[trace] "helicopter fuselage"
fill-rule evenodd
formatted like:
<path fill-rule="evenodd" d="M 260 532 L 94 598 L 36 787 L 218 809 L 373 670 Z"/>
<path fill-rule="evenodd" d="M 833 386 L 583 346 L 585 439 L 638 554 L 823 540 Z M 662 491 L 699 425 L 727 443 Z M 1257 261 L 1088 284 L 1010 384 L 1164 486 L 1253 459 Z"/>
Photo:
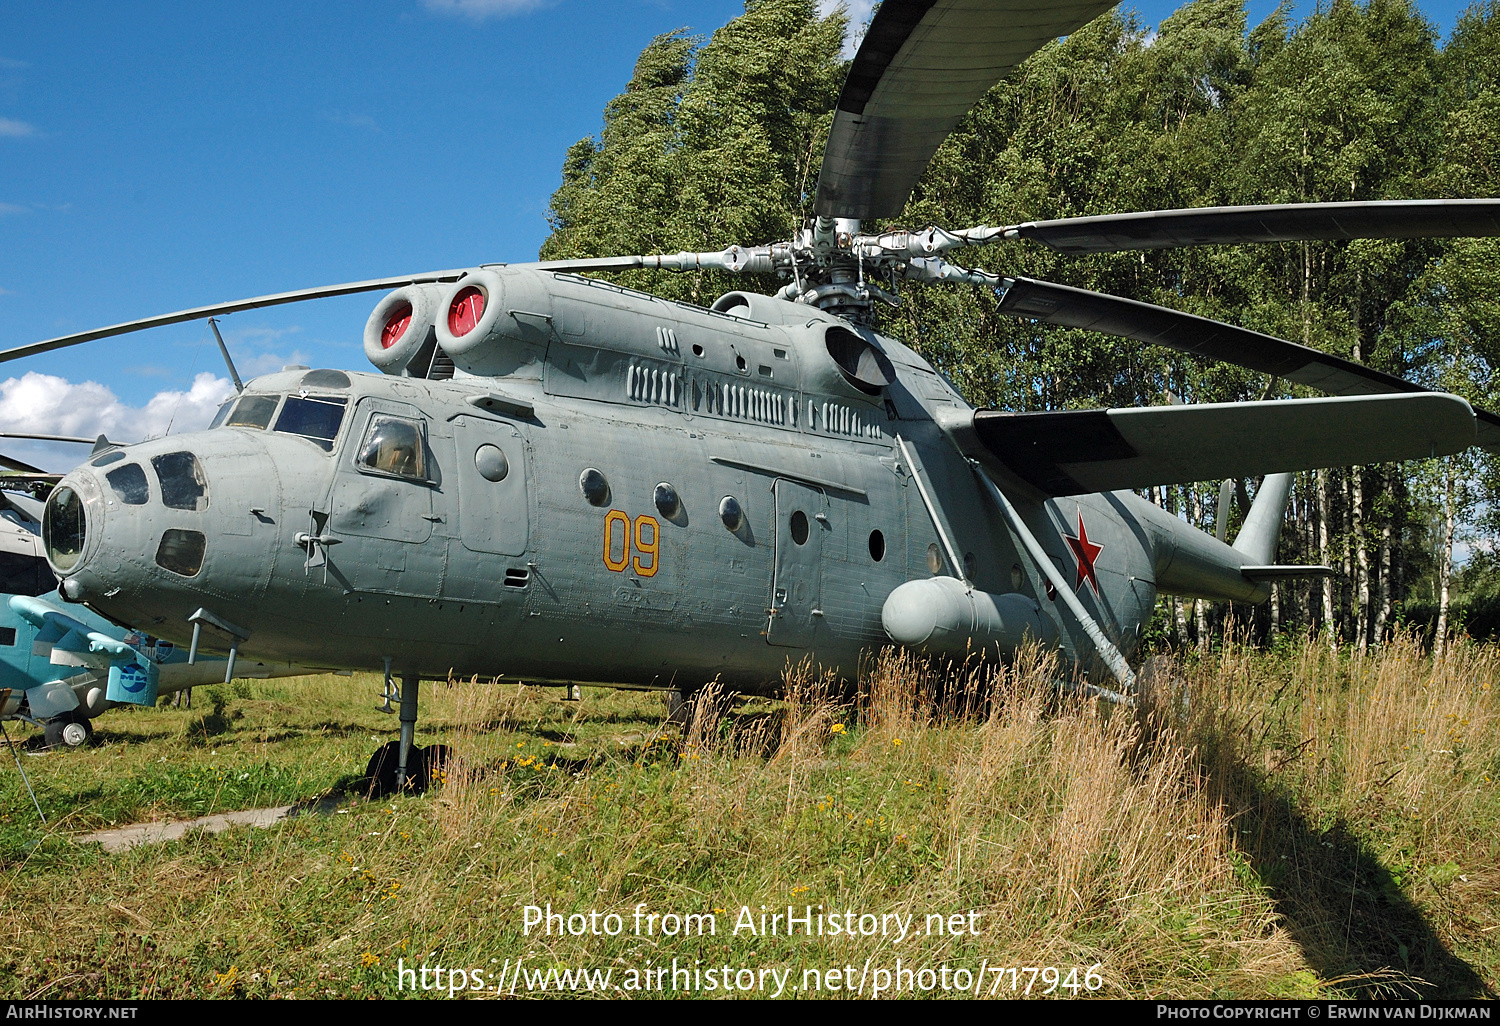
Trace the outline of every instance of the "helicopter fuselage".
<path fill-rule="evenodd" d="M 804 660 L 851 677 L 866 653 L 890 642 L 881 612 L 892 592 L 907 582 L 947 576 L 1002 601 L 1009 641 L 972 646 L 1002 658 L 1026 635 L 1056 645 L 1080 668 L 1093 658 L 1092 646 L 1001 519 L 975 471 L 938 426 L 943 413 L 972 409 L 931 365 L 904 345 L 807 306 L 734 292 L 707 311 L 573 275 L 500 268 L 475 274 L 492 326 L 459 320 L 427 326 L 438 339 L 396 340 L 385 374 L 293 369 L 255 379 L 225 406 L 212 429 L 104 451 L 64 479 L 49 503 L 44 534 L 65 597 L 184 646 L 197 622 L 208 626 L 199 643 L 261 659 L 443 678 L 453 675 L 688 689 L 716 678 L 742 691 L 773 685 L 789 664 Z M 1015 508 L 1107 637 L 1128 656 L 1151 615 L 1159 586 L 1224 598 L 1261 599 L 1266 589 L 1237 576 L 1244 557 L 1129 492 L 1028 499 L 1021 488 Z"/>

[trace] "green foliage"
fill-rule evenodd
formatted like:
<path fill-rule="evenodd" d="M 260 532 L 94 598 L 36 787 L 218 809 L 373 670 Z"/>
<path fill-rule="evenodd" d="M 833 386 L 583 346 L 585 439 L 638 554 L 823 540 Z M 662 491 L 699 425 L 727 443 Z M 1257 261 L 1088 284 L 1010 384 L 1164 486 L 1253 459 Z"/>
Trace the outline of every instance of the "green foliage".
<path fill-rule="evenodd" d="M 1447 44 L 1410 0 L 1338 0 L 1293 23 L 1287 5 L 1250 27 L 1244 0 L 1196 0 L 1166 19 L 1153 35 L 1119 9 L 1038 52 L 975 107 L 935 155 L 899 223 L 961 226 L 1193 206 L 1500 195 L 1500 2 L 1483 0 L 1461 17 Z M 544 258 L 704 250 L 790 239 L 810 212 L 822 145 L 845 69 L 838 56 L 844 15 L 818 19 L 814 0 L 752 0 L 743 15 L 704 41 L 680 31 L 656 39 L 643 53 L 628 88 L 607 106 L 601 134 L 570 149 L 552 207 L 553 234 L 541 250 Z M 1436 239 L 1202 247 L 1068 258 L 1039 246 L 1002 243 L 963 254 L 968 263 L 1172 307 L 1287 338 L 1464 396 L 1480 406 L 1500 407 L 1500 241 Z M 1051 409 L 1232 401 L 1313 394 L 1278 379 L 1105 336 L 1002 317 L 996 293 L 900 281 L 901 308 L 878 310 L 878 328 L 923 352 L 980 407 Z M 1342 570 L 1328 611 L 1318 584 L 1281 587 L 1281 627 L 1318 628 L 1331 613 L 1337 636 L 1374 640 L 1402 601 L 1441 591 L 1443 495 L 1451 478 L 1460 537 L 1477 527 L 1500 532 L 1500 511 L 1479 501 L 1500 486 L 1495 461 L 1473 453 L 1449 465 L 1328 471 L 1320 502 L 1312 474 L 1299 480 L 1280 558 L 1287 562 L 1330 562 Z M 729 289 L 773 291 L 779 280 L 632 271 L 622 283 L 705 305 Z M 1217 518 L 1217 481 L 1156 491 L 1157 499 L 1203 526 Z M 1329 545 L 1317 542 L 1325 506 Z"/>
<path fill-rule="evenodd" d="M 704 41 L 681 30 L 656 38 L 641 55 L 627 89 L 606 107 L 600 138 L 582 140 L 569 150 L 550 214 L 554 232 L 541 249 L 542 259 L 703 250 L 789 237 L 809 211 L 823 144 L 845 69 L 839 55 L 846 19 L 841 11 L 820 20 L 815 0 L 760 0 L 746 4 L 746 13 Z M 620 280 L 665 296 L 707 304 L 724 291 L 747 285 L 718 275 L 687 277 L 637 271 Z"/>

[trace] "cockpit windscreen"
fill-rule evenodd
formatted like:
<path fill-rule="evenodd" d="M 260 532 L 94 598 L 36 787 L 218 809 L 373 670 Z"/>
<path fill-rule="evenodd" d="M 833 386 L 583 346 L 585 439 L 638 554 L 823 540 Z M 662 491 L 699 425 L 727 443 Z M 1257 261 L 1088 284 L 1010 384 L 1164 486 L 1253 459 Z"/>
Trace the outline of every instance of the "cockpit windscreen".
<path fill-rule="evenodd" d="M 274 427 L 276 431 L 297 434 L 307 438 L 317 444 L 326 451 L 330 451 L 340 428 L 348 400 L 341 397 L 313 396 L 288 396 Z"/>
<path fill-rule="evenodd" d="M 254 395 L 245 395 L 240 398 L 233 411 L 224 422 L 225 427 L 246 427 L 263 429 L 268 426 L 279 402 L 279 396 Z"/>

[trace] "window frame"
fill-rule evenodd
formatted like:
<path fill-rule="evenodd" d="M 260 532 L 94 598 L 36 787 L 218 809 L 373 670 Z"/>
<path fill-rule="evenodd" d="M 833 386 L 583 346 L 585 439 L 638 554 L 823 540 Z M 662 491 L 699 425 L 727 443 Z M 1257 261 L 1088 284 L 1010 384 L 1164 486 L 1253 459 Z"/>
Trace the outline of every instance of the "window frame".
<path fill-rule="evenodd" d="M 278 405 L 271 422 L 265 430 L 271 433 L 301 438 L 316 446 L 320 451 L 330 455 L 336 450 L 339 439 L 343 432 L 345 422 L 350 419 L 352 403 L 348 395 L 311 394 L 299 392 L 287 394 Z M 340 407 L 341 411 L 338 427 L 332 437 L 325 439 L 295 431 L 283 430 L 279 425 L 281 420 L 294 400 Z"/>
<path fill-rule="evenodd" d="M 429 486 L 435 485 L 435 481 L 431 472 L 432 460 L 427 434 L 427 421 L 423 418 L 418 418 L 376 409 L 372 411 L 366 421 L 357 446 L 351 448 L 351 460 L 355 471 L 363 475 L 385 478 Z M 418 455 L 420 476 L 382 469 L 365 463 L 363 457 L 378 427 L 385 421 L 392 421 L 410 425 L 415 428 L 419 450 Z"/>

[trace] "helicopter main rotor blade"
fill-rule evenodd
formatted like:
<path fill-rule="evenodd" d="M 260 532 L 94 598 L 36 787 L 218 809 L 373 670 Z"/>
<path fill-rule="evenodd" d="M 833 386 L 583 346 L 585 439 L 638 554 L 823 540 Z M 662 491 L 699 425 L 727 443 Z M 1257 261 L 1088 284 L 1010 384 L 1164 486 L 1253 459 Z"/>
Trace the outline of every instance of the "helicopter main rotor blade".
<path fill-rule="evenodd" d="M 935 151 L 969 109 L 995 84 L 1050 40 L 1074 31 L 1115 5 L 1106 0 L 884 0 L 872 20 L 844 83 L 823 160 L 815 205 L 816 213 L 829 217 L 858 218 L 893 216 L 899 213 Z"/>
<path fill-rule="evenodd" d="M 0 468 L 25 474 L 47 474 L 48 472 L 0 453 Z"/>
<path fill-rule="evenodd" d="M 10 432 L 0 432 L 0 438 L 81 444 L 96 445 L 100 439 L 77 436 L 66 436 L 45 434 Z M 118 443 L 108 443 L 112 445 Z"/>
<path fill-rule="evenodd" d="M 94 340 L 121 335 L 141 330 L 247 310 L 364 292 L 391 289 L 407 285 L 456 281 L 467 270 L 461 269 L 353 282 L 267 295 L 174 312 L 56 338 L 0 351 L 0 362 L 5 362 Z"/>
<path fill-rule="evenodd" d="M 1001 237 L 1031 239 L 1060 252 L 1077 254 L 1204 245 L 1385 238 L 1468 237 L 1500 236 L 1500 199 L 1468 199 L 1318 203 L 1226 207 L 1154 211 L 1030 222 L 1005 228 Z"/>
<path fill-rule="evenodd" d="M 1154 305 L 1039 280 L 1018 277 L 1004 279 L 1000 310 L 1015 316 L 1122 337 L 1248 368 L 1339 396 L 1432 391 L 1407 380 L 1299 344 L 1232 325 Z M 1476 408 L 1480 445 L 1500 452 L 1500 416 Z"/>

